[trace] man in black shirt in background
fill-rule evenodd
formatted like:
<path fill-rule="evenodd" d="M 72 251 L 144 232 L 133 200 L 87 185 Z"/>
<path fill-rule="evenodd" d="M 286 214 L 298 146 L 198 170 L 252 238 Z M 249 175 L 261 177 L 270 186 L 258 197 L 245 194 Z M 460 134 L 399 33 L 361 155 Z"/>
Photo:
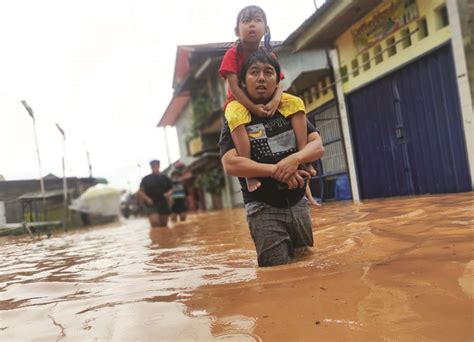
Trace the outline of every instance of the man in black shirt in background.
<path fill-rule="evenodd" d="M 170 212 L 169 205 L 169 196 L 171 195 L 172 183 L 170 179 L 167 176 L 160 173 L 160 160 L 152 160 L 150 163 L 152 173 L 144 177 L 141 182 L 139 190 L 137 194 L 139 198 L 146 204 L 147 208 L 149 221 L 152 228 L 159 227 L 167 227 L 167 224 Z"/>

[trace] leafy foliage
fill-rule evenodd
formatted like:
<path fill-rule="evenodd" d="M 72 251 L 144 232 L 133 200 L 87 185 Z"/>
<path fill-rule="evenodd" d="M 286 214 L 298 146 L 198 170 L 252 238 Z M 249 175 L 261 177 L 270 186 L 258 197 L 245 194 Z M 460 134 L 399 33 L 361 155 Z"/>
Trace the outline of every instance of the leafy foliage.
<path fill-rule="evenodd" d="M 187 143 L 199 135 L 200 130 L 201 126 L 207 117 L 208 117 L 212 110 L 212 103 L 210 98 L 205 96 L 200 96 L 193 99 L 192 103 L 193 107 L 193 120 L 190 126 L 190 130 L 185 139 Z"/>
<path fill-rule="evenodd" d="M 207 117 L 208 117 L 212 110 L 212 103 L 210 98 L 208 97 L 201 96 L 194 99 L 193 100 L 193 106 L 194 122 L 196 126 L 198 126 L 202 124 Z"/>
<path fill-rule="evenodd" d="M 207 192 L 211 194 L 219 194 L 225 183 L 223 173 L 221 168 L 215 167 L 206 171 L 198 176 L 195 181 L 194 185 L 197 187 L 201 187 Z"/>

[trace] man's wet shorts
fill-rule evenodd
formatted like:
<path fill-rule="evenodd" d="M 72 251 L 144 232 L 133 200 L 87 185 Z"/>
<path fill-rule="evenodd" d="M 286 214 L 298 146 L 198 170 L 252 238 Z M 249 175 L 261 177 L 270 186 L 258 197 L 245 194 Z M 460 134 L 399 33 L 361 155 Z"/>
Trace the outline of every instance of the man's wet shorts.
<path fill-rule="evenodd" d="M 171 213 L 168 203 L 166 200 L 164 200 L 162 201 L 154 202 L 154 204 L 150 206 L 147 205 L 147 213 L 148 215 L 157 213 L 163 215 L 167 215 Z"/>
<path fill-rule="evenodd" d="M 247 219 L 252 237 L 255 244 L 259 266 L 271 266 L 283 264 L 287 264 L 291 258 L 295 256 L 295 249 L 313 246 L 313 237 L 311 220 L 308 201 L 304 196 L 300 201 L 290 208 L 276 208 L 264 203 L 258 202 L 251 202 L 246 205 Z"/>

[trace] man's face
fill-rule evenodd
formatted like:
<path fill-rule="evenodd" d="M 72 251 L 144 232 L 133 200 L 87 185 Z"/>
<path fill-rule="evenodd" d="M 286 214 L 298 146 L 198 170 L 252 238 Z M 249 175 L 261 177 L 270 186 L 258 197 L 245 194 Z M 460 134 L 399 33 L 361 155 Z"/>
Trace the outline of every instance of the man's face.
<path fill-rule="evenodd" d="M 155 174 L 159 174 L 160 170 L 160 164 L 156 163 L 153 163 L 151 166 L 152 173 Z"/>
<path fill-rule="evenodd" d="M 277 76 L 275 68 L 271 65 L 260 62 L 256 62 L 255 64 L 251 65 L 246 74 L 245 79 L 245 83 L 248 94 L 251 99 L 260 104 L 265 103 L 272 98 L 273 94 L 277 87 Z"/>

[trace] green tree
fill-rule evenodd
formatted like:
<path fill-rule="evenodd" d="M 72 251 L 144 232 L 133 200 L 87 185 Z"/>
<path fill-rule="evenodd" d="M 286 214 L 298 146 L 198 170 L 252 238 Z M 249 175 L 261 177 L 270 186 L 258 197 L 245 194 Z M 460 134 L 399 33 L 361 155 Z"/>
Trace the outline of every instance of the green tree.
<path fill-rule="evenodd" d="M 218 195 L 224 186 L 225 182 L 224 181 L 224 176 L 221 168 L 215 167 L 204 172 L 197 177 L 194 183 L 196 187 L 201 187 L 207 192 L 211 194 Z"/>

